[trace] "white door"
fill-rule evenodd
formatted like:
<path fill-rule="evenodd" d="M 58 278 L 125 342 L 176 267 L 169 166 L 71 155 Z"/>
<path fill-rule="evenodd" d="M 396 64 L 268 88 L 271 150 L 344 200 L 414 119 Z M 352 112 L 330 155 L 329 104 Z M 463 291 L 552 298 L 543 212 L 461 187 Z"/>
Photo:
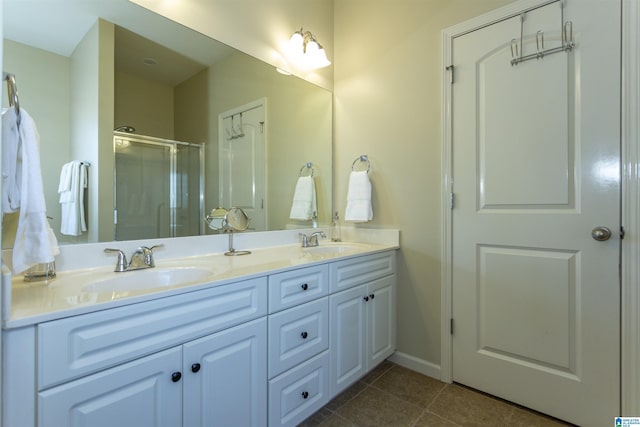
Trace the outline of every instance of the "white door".
<path fill-rule="evenodd" d="M 452 152 L 454 204 L 452 215 L 453 380 L 586 427 L 610 425 L 619 411 L 620 350 L 619 325 L 620 295 L 618 269 L 619 248 L 620 42 L 620 2 L 612 0 L 568 0 L 563 19 L 573 21 L 574 51 L 551 54 L 512 66 L 512 38 L 519 44 L 521 21 L 518 15 L 455 38 L 452 47 L 454 78 L 452 86 Z M 536 52 L 536 31 L 544 31 L 545 49 L 560 45 L 560 2 L 527 12 L 524 17 L 524 55 Z M 613 234 L 607 242 L 592 239 L 592 228 L 606 226 Z"/>
<path fill-rule="evenodd" d="M 258 231 L 266 231 L 265 182 L 265 103 L 264 99 L 219 114 L 219 205 L 228 209 L 232 207 L 240 207 L 245 211 L 251 220 L 250 229 Z"/>

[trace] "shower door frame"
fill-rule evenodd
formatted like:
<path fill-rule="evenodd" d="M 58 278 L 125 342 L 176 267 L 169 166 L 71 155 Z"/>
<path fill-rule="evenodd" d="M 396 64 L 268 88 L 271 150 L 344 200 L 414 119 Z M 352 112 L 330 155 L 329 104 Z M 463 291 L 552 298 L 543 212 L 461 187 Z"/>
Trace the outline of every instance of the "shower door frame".
<path fill-rule="evenodd" d="M 169 185 L 169 222 L 170 238 L 176 237 L 176 205 L 177 197 L 176 192 L 177 146 L 185 146 L 194 147 L 199 149 L 199 165 L 200 169 L 199 180 L 198 209 L 198 235 L 204 235 L 204 205 L 205 183 L 205 144 L 192 143 L 149 136 L 133 134 L 125 132 L 113 131 L 114 179 L 114 230 L 113 232 L 114 240 L 117 241 L 117 221 L 118 223 L 117 188 L 116 147 L 118 139 L 144 144 L 166 147 L 170 148 L 169 171 L 170 180 Z"/>

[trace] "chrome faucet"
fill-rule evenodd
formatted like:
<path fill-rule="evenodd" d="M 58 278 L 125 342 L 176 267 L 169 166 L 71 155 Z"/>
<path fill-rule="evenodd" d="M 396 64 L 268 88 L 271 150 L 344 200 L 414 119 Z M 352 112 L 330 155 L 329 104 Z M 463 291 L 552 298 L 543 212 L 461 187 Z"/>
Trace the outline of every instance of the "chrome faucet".
<path fill-rule="evenodd" d="M 155 267 L 155 263 L 153 257 L 153 249 L 164 246 L 161 244 L 150 247 L 142 246 L 135 250 L 131 257 L 131 261 L 127 264 L 127 259 L 123 251 L 119 249 L 107 248 L 103 249 L 105 253 L 115 253 L 118 255 L 115 269 L 113 270 L 116 272 L 124 272 Z"/>
<path fill-rule="evenodd" d="M 325 238 L 326 238 L 325 232 L 319 231 L 315 232 L 308 236 L 302 233 L 299 234 L 302 238 L 302 247 L 304 248 L 311 247 L 315 247 L 319 245 L 318 237 Z"/>

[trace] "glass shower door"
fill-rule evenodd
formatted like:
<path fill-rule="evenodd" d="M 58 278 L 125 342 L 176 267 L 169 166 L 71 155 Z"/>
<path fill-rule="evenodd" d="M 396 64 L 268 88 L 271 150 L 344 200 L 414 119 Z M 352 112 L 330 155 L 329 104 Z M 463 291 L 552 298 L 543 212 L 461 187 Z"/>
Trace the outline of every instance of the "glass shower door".
<path fill-rule="evenodd" d="M 116 135 L 114 139 L 115 163 L 115 215 L 114 240 L 133 240 L 198 235 L 203 232 L 202 207 L 203 198 L 202 153 L 202 146 L 198 145 L 138 136 L 125 137 Z"/>
<path fill-rule="evenodd" d="M 170 212 L 171 200 L 171 154 L 172 149 L 171 145 L 149 143 L 117 138 L 115 142 L 115 205 L 116 209 L 115 240 L 132 240 L 154 238 L 171 237 L 171 216 Z"/>
<path fill-rule="evenodd" d="M 202 171 L 204 166 L 200 163 L 204 160 L 201 154 L 202 147 L 198 145 L 178 144 L 176 146 L 175 200 L 174 237 L 192 236 L 202 234 L 204 222 L 201 217 L 202 207 L 204 202 L 201 190 L 204 185 L 204 180 L 202 174 L 194 171 Z"/>

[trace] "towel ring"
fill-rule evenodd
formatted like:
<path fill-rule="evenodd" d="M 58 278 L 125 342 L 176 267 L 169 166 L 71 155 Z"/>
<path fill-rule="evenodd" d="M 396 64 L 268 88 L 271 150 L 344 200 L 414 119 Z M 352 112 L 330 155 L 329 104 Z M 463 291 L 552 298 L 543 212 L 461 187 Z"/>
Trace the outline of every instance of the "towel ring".
<path fill-rule="evenodd" d="M 316 174 L 315 168 L 313 166 L 312 162 L 306 162 L 301 168 L 299 172 L 299 176 L 302 177 L 303 175 L 304 177 L 303 172 L 305 169 L 309 170 L 309 174 L 308 176 L 314 177 Z"/>
<path fill-rule="evenodd" d="M 352 164 L 352 171 L 356 171 L 356 169 L 355 168 L 357 163 L 360 162 L 366 163 L 367 167 L 366 170 L 367 174 L 370 170 L 371 165 L 367 155 L 361 155 L 357 158 L 356 158 Z"/>

